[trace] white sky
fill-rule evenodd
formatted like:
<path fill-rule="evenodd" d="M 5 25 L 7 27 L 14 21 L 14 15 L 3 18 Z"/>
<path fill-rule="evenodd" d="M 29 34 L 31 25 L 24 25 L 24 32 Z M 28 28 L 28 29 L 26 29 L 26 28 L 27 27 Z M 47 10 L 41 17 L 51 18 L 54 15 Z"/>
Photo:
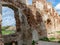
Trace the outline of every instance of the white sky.
<path fill-rule="evenodd" d="M 2 26 L 13 26 L 17 23 L 15 23 L 14 12 L 13 10 L 7 7 L 2 7 Z"/>

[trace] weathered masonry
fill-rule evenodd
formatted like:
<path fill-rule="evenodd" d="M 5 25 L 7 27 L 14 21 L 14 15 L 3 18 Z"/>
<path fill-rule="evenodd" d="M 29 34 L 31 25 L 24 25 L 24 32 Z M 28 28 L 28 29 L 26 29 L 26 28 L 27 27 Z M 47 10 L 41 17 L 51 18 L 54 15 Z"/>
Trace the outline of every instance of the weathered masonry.
<path fill-rule="evenodd" d="M 54 32 L 59 31 L 60 27 L 59 23 L 60 25 L 60 18 L 54 9 L 54 7 L 53 9 L 51 4 L 46 2 L 46 0 L 41 1 L 43 0 L 32 0 L 32 5 L 28 5 L 27 1 L 28 3 L 28 0 L 0 0 L 0 45 L 4 45 L 4 43 L 7 43 L 12 42 L 12 45 L 32 45 L 32 40 L 39 41 L 40 38 L 46 37 L 50 38 L 52 36 L 53 37 L 54 36 L 56 38 L 60 38 L 59 35 L 58 35 Z M 2 16 L 2 6 L 5 6 L 11 8 L 13 10 L 14 10 L 15 15 L 13 16 L 15 16 L 16 24 L 16 32 L 14 34 L 8 35 L 2 35 L 2 34 L 1 30 L 2 32 L 1 28 Z M 14 43 L 18 42 L 17 43 L 17 44 Z"/>
<path fill-rule="evenodd" d="M 12 45 L 32 45 L 32 33 L 30 32 L 32 32 L 30 27 L 27 21 L 27 19 L 25 15 L 22 11 L 22 10 L 26 9 L 27 5 L 27 2 L 26 4 L 27 0 L 22 1 L 24 0 L 0 0 L 0 18 L 1 16 L 0 21 L 0 45 L 4 45 L 4 43 L 7 43 L 12 42 Z M 2 34 L 1 30 L 2 32 L 1 28 L 2 16 L 2 6 L 5 6 L 10 8 L 14 10 L 15 15 L 13 16 L 15 16 L 16 24 L 16 32 L 14 34 L 8 35 L 2 35 Z M 17 44 L 14 43 L 18 42 L 17 43 Z"/>

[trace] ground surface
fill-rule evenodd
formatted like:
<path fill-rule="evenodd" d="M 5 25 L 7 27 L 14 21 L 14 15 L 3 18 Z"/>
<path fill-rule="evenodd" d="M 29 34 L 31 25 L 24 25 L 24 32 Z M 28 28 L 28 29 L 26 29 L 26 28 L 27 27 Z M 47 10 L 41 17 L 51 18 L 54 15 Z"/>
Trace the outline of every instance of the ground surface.
<path fill-rule="evenodd" d="M 35 45 L 60 45 L 60 43 L 55 43 L 51 42 L 39 41 L 38 44 Z"/>

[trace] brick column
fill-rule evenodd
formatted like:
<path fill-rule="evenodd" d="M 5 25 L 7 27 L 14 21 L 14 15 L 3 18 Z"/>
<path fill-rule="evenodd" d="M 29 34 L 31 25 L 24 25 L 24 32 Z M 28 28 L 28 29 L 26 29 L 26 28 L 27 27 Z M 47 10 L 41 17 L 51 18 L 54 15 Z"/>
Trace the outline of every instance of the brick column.
<path fill-rule="evenodd" d="M 32 45 L 32 31 L 29 25 L 28 24 L 26 17 L 27 18 L 26 16 L 22 14 L 22 35 L 23 45 Z"/>
<path fill-rule="evenodd" d="M 2 19 L 2 4 L 0 2 L 0 45 L 4 45 L 2 35 L 1 25 Z"/>
<path fill-rule="evenodd" d="M 19 12 L 19 18 L 21 22 L 20 27 L 21 25 L 21 37 L 18 42 L 18 45 L 32 45 L 32 32 L 27 20 L 27 18 L 23 12 L 22 11 L 21 9 Z"/>

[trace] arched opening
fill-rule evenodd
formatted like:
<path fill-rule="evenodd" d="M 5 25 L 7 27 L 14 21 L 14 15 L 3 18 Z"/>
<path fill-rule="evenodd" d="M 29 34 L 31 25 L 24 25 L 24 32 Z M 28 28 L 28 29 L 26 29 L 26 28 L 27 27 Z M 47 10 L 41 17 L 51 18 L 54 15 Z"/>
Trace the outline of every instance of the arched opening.
<path fill-rule="evenodd" d="M 8 45 L 12 43 L 12 41 L 15 41 L 17 38 L 16 37 L 17 36 L 16 33 L 20 32 L 20 19 L 19 19 L 19 12 L 18 12 L 18 8 L 14 7 L 13 5 L 9 5 L 9 4 L 2 4 L 2 23 L 1 26 L 2 28 L 1 28 L 2 29 L 2 34 L 4 39 L 4 45 Z M 17 45 L 17 43 L 16 43 L 18 41 L 14 42 Z M 6 37 L 7 35 L 8 37 Z M 9 36 L 11 36 L 11 38 Z M 7 40 L 5 41 L 5 40 Z M 4 36 L 5 36 L 5 37 Z M 6 38 L 5 37 L 6 37 Z M 9 39 L 8 38 L 9 38 Z M 15 38 L 16 38 L 16 39 Z M 12 40 L 13 39 L 13 40 Z M 8 41 L 8 42 L 7 41 Z M 11 42 L 11 43 L 10 42 Z"/>
<path fill-rule="evenodd" d="M 16 21 L 14 16 L 15 14 L 14 15 L 14 10 L 11 9 L 11 8 L 4 6 L 2 8 L 2 35 L 7 35 L 12 34 L 16 32 Z"/>
<path fill-rule="evenodd" d="M 32 0 L 28 0 L 28 4 L 31 5 L 32 5 Z"/>
<path fill-rule="evenodd" d="M 10 30 L 8 34 L 11 32 L 11 33 L 15 33 L 20 31 L 20 22 L 19 15 L 18 8 L 14 7 L 13 5 L 3 4 L 2 5 L 2 27 L 6 28 L 4 27 L 11 29 L 13 30 Z M 3 30 L 2 33 L 3 34 L 4 34 Z M 5 25 L 5 23 L 6 23 L 6 24 Z M 6 27 L 6 26 L 7 26 L 8 27 Z"/>

